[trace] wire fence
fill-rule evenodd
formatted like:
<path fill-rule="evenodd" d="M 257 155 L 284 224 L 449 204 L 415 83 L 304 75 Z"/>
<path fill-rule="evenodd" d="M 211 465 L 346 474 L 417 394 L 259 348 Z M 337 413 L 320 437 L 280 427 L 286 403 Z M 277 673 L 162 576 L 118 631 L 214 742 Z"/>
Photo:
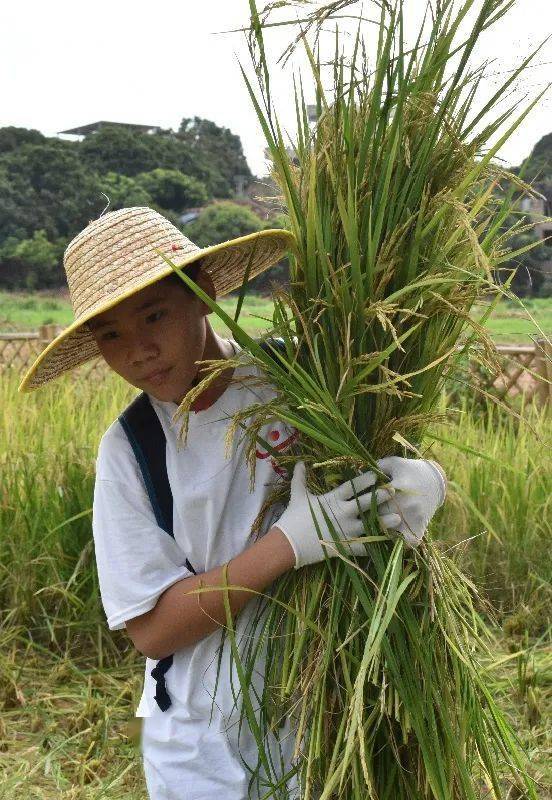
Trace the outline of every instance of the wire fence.
<path fill-rule="evenodd" d="M 10 331 L 0 332 L 0 375 L 8 371 L 15 372 L 23 374 L 30 367 L 37 357 L 63 330 L 63 326 L 52 324 L 40 326 L 36 331 Z M 102 376 L 109 369 L 103 358 L 95 358 L 74 370 L 77 374 L 82 376 L 95 375 Z"/>
<path fill-rule="evenodd" d="M 475 390 L 480 390 L 480 394 L 489 394 L 507 403 L 523 394 L 525 402 L 531 401 L 552 408 L 552 345 L 545 339 L 538 339 L 530 344 L 497 344 L 496 349 L 501 371 L 492 370 L 475 360 L 470 361 L 468 367 L 469 379 L 468 384 Z M 43 325 L 38 330 L 25 332 L 15 331 L 0 332 L 0 374 L 10 371 L 16 371 L 22 374 L 29 368 L 41 351 L 64 329 L 60 325 Z M 101 357 L 90 361 L 74 370 L 77 375 L 101 378 L 109 368 Z"/>

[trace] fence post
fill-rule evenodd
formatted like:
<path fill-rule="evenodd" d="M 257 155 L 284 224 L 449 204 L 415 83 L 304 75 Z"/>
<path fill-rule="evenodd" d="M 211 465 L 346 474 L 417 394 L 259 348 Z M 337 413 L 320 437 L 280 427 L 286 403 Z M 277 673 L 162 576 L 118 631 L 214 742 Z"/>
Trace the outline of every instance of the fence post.
<path fill-rule="evenodd" d="M 55 324 L 45 324 L 38 327 L 40 341 L 44 344 L 48 344 L 62 331 L 62 326 Z"/>
<path fill-rule="evenodd" d="M 544 405 L 548 403 L 552 406 L 552 346 L 544 338 L 540 338 L 535 341 L 535 371 L 545 379 L 544 381 L 539 381 L 535 394 L 537 395 L 539 404 Z"/>

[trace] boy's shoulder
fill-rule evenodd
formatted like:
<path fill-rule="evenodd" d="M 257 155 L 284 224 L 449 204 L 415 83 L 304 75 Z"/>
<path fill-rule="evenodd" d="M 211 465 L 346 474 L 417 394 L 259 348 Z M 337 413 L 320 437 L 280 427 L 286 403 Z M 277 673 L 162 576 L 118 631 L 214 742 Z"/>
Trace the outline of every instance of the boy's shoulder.
<path fill-rule="evenodd" d="M 128 455 L 132 454 L 132 449 L 127 435 L 121 422 L 122 417 L 132 410 L 137 404 L 142 407 L 144 406 L 143 400 L 152 399 L 143 392 L 142 392 L 129 401 L 126 406 L 122 407 L 116 417 L 107 428 L 101 437 L 98 452 L 102 454 L 109 454 L 114 449 L 119 449 L 122 447 Z M 152 409 L 155 408 L 155 403 L 152 403 Z"/>
<path fill-rule="evenodd" d="M 100 439 L 96 461 L 96 475 L 98 479 L 123 481 L 130 477 L 137 478 L 137 473 L 133 463 L 134 459 L 132 448 L 118 417 L 109 425 Z"/>

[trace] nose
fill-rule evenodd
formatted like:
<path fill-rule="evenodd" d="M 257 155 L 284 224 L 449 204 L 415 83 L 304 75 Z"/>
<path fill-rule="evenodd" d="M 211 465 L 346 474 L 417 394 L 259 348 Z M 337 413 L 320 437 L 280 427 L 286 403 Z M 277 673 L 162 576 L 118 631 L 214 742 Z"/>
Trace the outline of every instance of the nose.
<path fill-rule="evenodd" d="M 127 363 L 134 367 L 138 367 L 145 362 L 153 360 L 159 357 L 160 350 L 159 346 L 151 339 L 147 336 L 137 334 L 128 346 L 127 357 Z"/>

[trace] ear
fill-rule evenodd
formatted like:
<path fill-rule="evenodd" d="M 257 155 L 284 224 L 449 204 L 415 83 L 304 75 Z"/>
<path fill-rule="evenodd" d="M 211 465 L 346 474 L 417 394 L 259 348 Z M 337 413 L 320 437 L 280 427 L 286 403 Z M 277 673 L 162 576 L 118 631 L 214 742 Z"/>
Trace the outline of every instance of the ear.
<path fill-rule="evenodd" d="M 210 296 L 212 300 L 216 301 L 217 298 L 216 291 L 214 284 L 209 273 L 202 268 L 195 279 L 197 284 L 202 288 L 204 292 Z M 205 315 L 212 313 L 212 310 L 202 301 L 197 298 L 201 305 L 201 313 Z"/>

